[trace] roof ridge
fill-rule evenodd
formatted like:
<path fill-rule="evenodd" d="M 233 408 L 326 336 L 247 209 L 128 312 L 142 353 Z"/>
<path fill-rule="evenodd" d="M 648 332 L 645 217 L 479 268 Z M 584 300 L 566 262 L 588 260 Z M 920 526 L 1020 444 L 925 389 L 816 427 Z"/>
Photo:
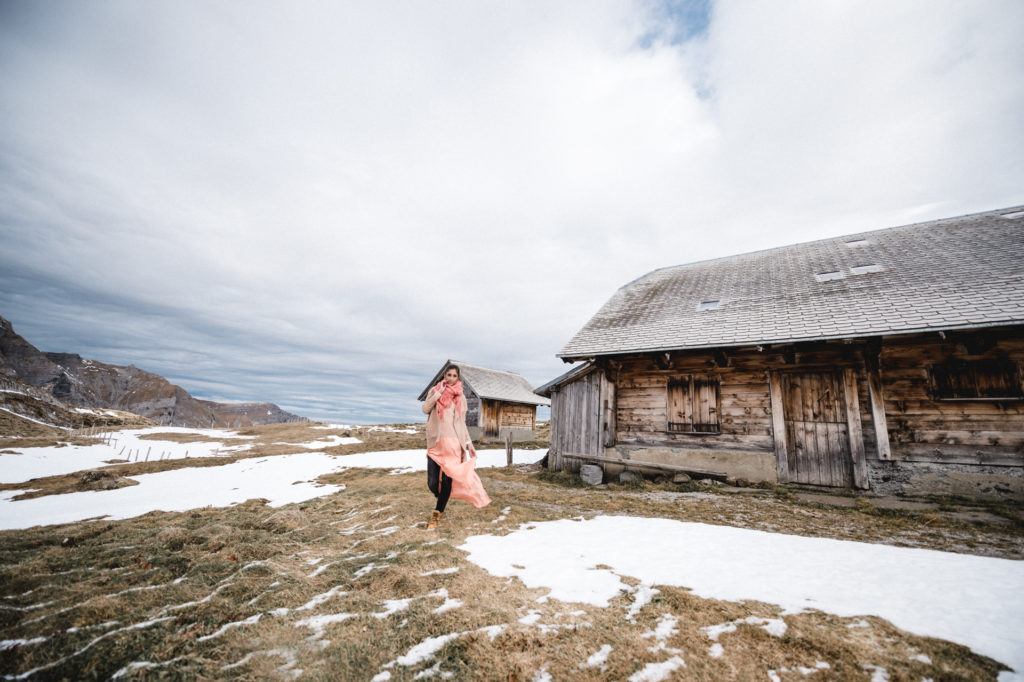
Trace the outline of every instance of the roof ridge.
<path fill-rule="evenodd" d="M 508 374 L 525 379 L 521 374 L 507 370 L 501 370 L 463 362 L 456 360 L 449 359 L 449 363 L 457 365 L 460 367 L 471 367 L 475 369 L 479 369 L 491 372 L 496 372 Z"/>

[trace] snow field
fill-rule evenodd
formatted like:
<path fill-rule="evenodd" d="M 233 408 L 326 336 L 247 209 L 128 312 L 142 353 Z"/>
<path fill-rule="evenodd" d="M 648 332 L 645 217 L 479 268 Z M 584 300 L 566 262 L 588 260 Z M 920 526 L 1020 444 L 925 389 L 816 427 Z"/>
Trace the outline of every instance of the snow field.
<path fill-rule="evenodd" d="M 238 613 L 232 621 L 218 624 L 197 638 L 197 642 L 221 647 L 220 639 L 271 620 L 310 632 L 301 645 L 246 652 L 240 660 L 223 662 L 222 670 L 235 672 L 258 655 L 282 659 L 277 671 L 284 677 L 299 677 L 303 672 L 298 666 L 299 656 L 324 649 L 331 626 L 358 618 L 383 620 L 395 615 L 394 628 L 406 627 L 401 613 L 420 600 L 432 600 L 430 613 L 437 615 L 463 605 L 450 595 L 450 588 L 435 585 L 429 592 L 401 599 L 389 599 L 352 609 L 350 582 L 344 581 L 295 601 L 299 605 L 261 609 L 255 604 L 281 584 L 275 580 L 246 604 L 254 609 Z M 471 633 L 485 633 L 492 641 L 511 628 L 526 628 L 546 634 L 568 627 L 586 627 L 590 624 L 577 622 L 586 611 L 549 612 L 546 618 L 539 609 L 523 609 L 515 621 L 450 632 L 434 631 L 377 669 L 374 679 L 448 677 L 451 673 L 440 668 L 443 662 L 435 659 L 445 645 Z M 348 572 L 354 577 L 388 565 L 404 555 L 422 551 L 441 541 L 422 542 L 412 548 L 377 545 L 379 552 L 359 552 L 358 543 L 388 535 L 393 527 L 392 505 L 370 504 L 338 512 L 336 522 L 347 536 L 357 536 L 343 551 L 333 552 L 320 548 L 296 553 L 292 558 L 298 572 L 358 560 L 363 562 L 360 569 Z M 120 633 L 167 623 L 184 624 L 189 609 L 223 597 L 223 591 L 244 581 L 246 572 L 259 566 L 270 567 L 271 563 L 253 560 L 186 602 L 168 604 L 133 623 L 108 623 L 89 643 L 59 660 L 39 667 L 33 673 L 43 672 L 90 649 L 94 645 Z M 668 645 L 678 631 L 681 614 L 662 614 L 639 637 L 653 654 L 663 654 L 663 659 L 645 664 L 626 679 L 647 682 L 668 679 L 685 668 L 690 655 Z M 558 533 L 548 536 L 549 555 L 516 553 L 514 562 L 527 568 L 534 560 L 544 563 L 576 535 L 588 536 L 590 521 L 534 522 L 531 531 L 558 525 Z M 743 626 L 762 628 L 773 636 L 784 636 L 787 627 L 783 619 L 750 617 L 702 628 L 712 646 L 725 653 L 718 638 Z M 667 584 L 644 575 L 642 583 L 630 589 L 624 585 L 608 599 L 626 589 L 632 593 L 632 602 L 619 613 L 626 622 L 640 613 L 657 591 L 652 584 Z M 577 665 L 581 669 L 603 669 L 614 652 L 611 644 L 598 644 L 600 648 L 584 654 Z M 139 586 L 93 598 L 128 599 L 138 590 L 159 590 L 186 580 L 185 576 L 165 583 Z M 123 677 L 137 670 L 169 666 L 173 661 L 136 660 L 117 671 Z M 417 575 L 444 578 L 460 573 L 458 565 L 418 571 Z M 828 669 L 828 664 L 820 661 L 815 668 L 793 668 L 804 676 Z M 865 668 L 865 676 L 884 680 L 885 668 Z M 722 546 L 722 553 L 735 559 L 738 543 Z M 767 679 L 778 679 L 790 669 L 766 670 Z M 614 567 L 606 571 L 626 575 L 614 561 L 600 561 Z M 545 665 L 534 679 L 552 679 Z M 660 519 L 625 519 L 637 523 L 656 523 Z M 41 640 L 30 640 L 10 644 L 29 646 Z M 676 542 L 662 542 L 658 547 L 662 552 Z M 514 538 L 524 533 L 524 527 L 508 536 Z M 648 562 L 650 557 L 639 557 L 638 563 Z M 572 582 L 577 576 L 567 575 L 564 580 Z M 598 517 L 614 521 L 624 517 Z M 44 615 L 49 618 L 67 609 Z M 786 536 L 772 536 L 785 542 Z M 826 557 L 817 566 L 827 565 Z M 907 570 L 918 568 L 911 562 Z M 726 527 L 709 527 L 721 531 Z"/>
<path fill-rule="evenodd" d="M 690 524 L 663 519 L 601 517 L 524 525 L 507 536 L 471 536 L 460 549 L 469 553 L 467 558 L 497 576 L 518 577 L 527 587 L 549 587 L 548 598 L 605 607 L 619 593 L 633 594 L 625 617 L 631 623 L 658 591 L 654 585 L 686 586 L 699 596 L 734 601 L 749 599 L 778 604 L 792 614 L 808 607 L 843 616 L 876 615 L 919 635 L 929 635 L 969 645 L 974 650 L 1024 671 L 1024 562 L 818 538 L 797 537 L 722 526 Z M 253 458 L 200 469 L 187 468 L 133 477 L 140 485 L 110 491 L 76 493 L 13 502 L 0 494 L 0 528 L 19 528 L 107 515 L 109 518 L 128 518 L 154 509 L 185 510 L 204 506 L 232 505 L 253 498 L 266 498 L 272 507 L 328 495 L 344 486 L 316 485 L 317 476 L 354 467 L 424 471 L 424 449 L 332 456 L 316 452 Z M 462 606 L 445 588 L 407 599 L 385 600 L 377 612 L 316 613 L 344 590 L 339 585 L 299 606 L 250 614 L 203 636 L 204 643 L 266 619 L 305 615 L 293 624 L 313 631 L 307 642 L 322 646 L 326 627 L 355 617 L 383 618 L 399 613 L 420 598 L 443 600 L 431 613 L 440 614 Z M 342 562 L 372 558 L 354 573 L 357 578 L 390 565 L 399 552 L 352 554 L 363 543 L 398 532 L 388 505 L 346 513 L 332 523 L 338 534 L 358 536 L 345 553 L 303 561 L 315 577 Z M 659 680 L 686 666 L 683 653 L 666 645 L 676 626 L 675 616 L 665 614 L 644 636 L 652 652 L 664 651 L 667 660 L 646 665 L 629 679 Z M 0 476 L 12 475 L 7 462 L 35 454 L 39 470 L 77 471 L 95 446 L 33 449 L 47 451 L 0 456 Z M 717 659 L 728 652 L 719 638 L 741 626 L 763 627 L 770 635 L 783 636 L 786 630 L 785 620 L 751 617 L 703 628 L 709 642 L 708 655 Z M 231 584 L 228 580 L 200 600 L 169 606 L 148 620 L 132 625 L 111 624 L 88 645 L 35 673 L 76 656 L 107 637 L 174 619 L 180 610 L 212 599 Z M 396 666 L 411 667 L 426 662 L 448 642 L 481 629 L 429 637 L 380 669 L 378 679 L 388 679 Z M 545 633 L 582 624 L 541 623 L 541 611 L 528 610 L 517 624 Z M 294 675 L 297 649 L 255 651 L 224 669 L 243 665 L 255 652 L 283 657 L 282 674 Z M 505 450 L 481 451 L 478 466 L 505 466 Z M 602 668 L 614 650 L 606 644 L 579 665 Z M 170 662 L 137 661 L 126 667 L 121 675 Z M 543 451 L 515 451 L 516 462 L 534 462 Z M 3 646 L 30 646 L 46 639 L 4 640 Z M 865 667 L 872 679 L 888 679 L 884 667 Z M 417 678 L 443 674 L 438 663 L 417 673 Z M 147 585 L 106 596 L 108 599 L 135 591 L 159 589 L 162 585 Z M 420 574 L 443 576 L 458 572 L 457 565 Z M 483 628 L 493 639 L 510 623 Z M 624 574 L 642 581 L 631 589 L 620 580 Z M 829 667 L 798 669 L 805 676 Z M 210 437 L 227 438 L 226 431 L 209 431 Z M 770 679 L 789 670 L 766 671 Z M 1000 679 L 1023 679 L 1017 672 Z M 46 603 L 23 608 L 42 609 Z"/>
<path fill-rule="evenodd" d="M 357 467 L 392 469 L 403 473 L 426 470 L 425 449 L 371 452 L 339 456 L 316 452 L 248 458 L 213 467 L 187 468 L 129 477 L 140 484 L 111 490 L 78 492 L 16 501 L 8 499 L 24 491 L 8 491 L 10 495 L 0 495 L 0 531 L 74 522 L 92 518 L 125 519 L 158 510 L 181 511 L 208 506 L 229 506 L 257 498 L 267 499 L 270 506 L 277 507 L 339 492 L 344 486 L 317 484 L 318 476 Z M 71 473 L 101 466 L 111 458 L 111 447 L 101 444 L 95 445 L 21 449 L 21 454 L 0 455 L 0 482 L 23 482 L 37 477 Z M 182 444 L 163 441 L 138 440 L 138 435 L 155 432 L 182 432 L 226 438 L 235 437 L 230 431 L 161 428 L 122 432 L 123 437 L 155 449 L 175 447 L 175 457 L 194 456 L 225 450 L 220 442 Z M 506 466 L 505 450 L 478 450 L 478 468 Z M 542 457 L 544 450 L 514 450 L 514 463 L 530 463 Z"/>
<path fill-rule="evenodd" d="M 0 454 L 0 483 L 20 483 L 36 478 L 65 474 L 108 466 L 111 460 L 128 459 L 132 461 L 143 461 L 148 456 L 151 461 L 162 458 L 176 459 L 236 454 L 245 450 L 246 446 L 224 447 L 222 440 L 244 438 L 233 431 L 210 429 L 192 429 L 176 427 L 150 427 L 112 433 L 110 443 L 98 441 L 91 445 L 66 445 L 62 447 L 18 448 L 12 453 Z M 145 439 L 141 436 L 164 433 L 198 435 L 210 438 L 209 442 L 182 443 Z"/>
<path fill-rule="evenodd" d="M 459 548 L 468 553 L 468 559 L 496 576 L 519 578 L 528 588 L 548 587 L 550 598 L 605 607 L 615 595 L 631 590 L 618 577 L 626 574 L 648 585 L 669 585 L 689 588 L 699 597 L 733 601 L 754 600 L 777 604 L 791 613 L 813 608 L 845 617 L 875 614 L 912 633 L 954 641 L 1009 665 L 1016 672 L 1003 674 L 1000 680 L 1024 680 L 1024 562 L 911 548 L 778 534 L 752 530 L 654 518 L 603 516 L 583 521 L 562 520 L 529 524 L 505 536 L 480 535 L 471 537 Z M 785 623 L 776 619 L 746 619 L 778 637 L 785 633 Z M 712 642 L 739 623 L 733 622 L 705 629 Z"/>

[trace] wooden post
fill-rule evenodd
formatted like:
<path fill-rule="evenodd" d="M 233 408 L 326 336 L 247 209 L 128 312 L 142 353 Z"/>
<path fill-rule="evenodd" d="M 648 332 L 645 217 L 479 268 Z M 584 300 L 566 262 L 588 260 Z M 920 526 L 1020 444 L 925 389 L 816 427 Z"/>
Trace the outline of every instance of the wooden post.
<path fill-rule="evenodd" d="M 616 399 L 616 385 L 613 381 L 607 380 L 602 382 L 603 393 L 602 400 L 602 408 L 605 412 L 604 423 L 605 432 L 604 435 L 603 448 L 612 447 L 616 445 L 617 439 L 617 429 L 616 420 L 617 416 Z"/>
<path fill-rule="evenodd" d="M 789 482 L 788 459 L 788 449 L 786 439 L 786 433 L 783 409 L 783 397 L 780 377 L 778 371 L 769 371 L 770 396 L 773 436 L 775 447 L 777 475 L 779 483 Z"/>
<path fill-rule="evenodd" d="M 849 441 L 854 484 L 857 488 L 865 489 L 869 487 L 861 420 L 857 387 L 856 374 L 853 369 L 845 369 L 843 375 L 844 395 L 846 406 Z"/>
<path fill-rule="evenodd" d="M 870 348 L 865 351 L 865 364 L 870 404 L 878 458 L 882 460 L 891 460 L 892 456 L 888 434 L 884 403 L 884 398 L 880 376 L 880 366 L 878 352 Z"/>
<path fill-rule="evenodd" d="M 506 466 L 511 467 L 513 463 L 512 435 L 511 430 L 510 429 L 506 434 Z"/>
<path fill-rule="evenodd" d="M 147 451 L 147 454 L 144 461 L 148 461 L 151 451 L 151 446 L 150 446 Z"/>

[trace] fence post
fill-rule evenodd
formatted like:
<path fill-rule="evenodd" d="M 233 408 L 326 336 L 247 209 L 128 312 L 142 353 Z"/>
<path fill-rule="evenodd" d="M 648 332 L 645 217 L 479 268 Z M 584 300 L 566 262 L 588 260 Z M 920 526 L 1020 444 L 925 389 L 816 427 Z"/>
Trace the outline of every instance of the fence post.
<path fill-rule="evenodd" d="M 512 436 L 511 430 L 506 433 L 506 466 L 511 467 L 513 463 Z"/>
<path fill-rule="evenodd" d="M 149 457 L 151 452 L 151 446 L 150 446 L 147 451 L 147 454 L 144 461 L 148 462 Z"/>

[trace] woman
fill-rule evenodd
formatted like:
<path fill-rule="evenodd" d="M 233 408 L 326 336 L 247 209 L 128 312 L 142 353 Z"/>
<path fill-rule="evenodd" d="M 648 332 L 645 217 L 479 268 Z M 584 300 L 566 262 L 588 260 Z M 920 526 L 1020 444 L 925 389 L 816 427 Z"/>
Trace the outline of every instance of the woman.
<path fill-rule="evenodd" d="M 426 428 L 428 451 L 428 487 L 438 500 L 427 525 L 427 530 L 435 529 L 439 523 L 449 498 L 465 499 L 478 508 L 484 507 L 491 501 L 475 471 L 476 455 L 465 421 L 466 405 L 459 367 L 451 363 L 446 367 L 442 381 L 434 386 L 422 406 L 423 412 L 429 415 Z"/>

